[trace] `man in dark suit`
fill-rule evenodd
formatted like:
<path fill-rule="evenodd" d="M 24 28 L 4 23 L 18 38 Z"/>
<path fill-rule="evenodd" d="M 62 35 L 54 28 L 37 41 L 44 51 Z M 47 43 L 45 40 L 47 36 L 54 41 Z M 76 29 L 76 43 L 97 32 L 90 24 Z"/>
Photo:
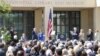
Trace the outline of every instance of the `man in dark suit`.
<path fill-rule="evenodd" d="M 79 33 L 76 27 L 74 27 L 72 32 L 71 30 L 70 32 L 72 36 L 72 39 L 74 39 L 78 40 L 79 38 Z"/>
<path fill-rule="evenodd" d="M 92 29 L 89 29 L 87 35 L 87 40 L 92 41 L 93 39 L 93 34 Z"/>
<path fill-rule="evenodd" d="M 14 31 L 13 27 L 11 27 L 10 32 L 11 37 L 11 41 L 14 41 Z"/>
<path fill-rule="evenodd" d="M 36 32 L 36 28 L 33 28 L 32 35 L 32 40 L 38 39 L 37 33 Z"/>

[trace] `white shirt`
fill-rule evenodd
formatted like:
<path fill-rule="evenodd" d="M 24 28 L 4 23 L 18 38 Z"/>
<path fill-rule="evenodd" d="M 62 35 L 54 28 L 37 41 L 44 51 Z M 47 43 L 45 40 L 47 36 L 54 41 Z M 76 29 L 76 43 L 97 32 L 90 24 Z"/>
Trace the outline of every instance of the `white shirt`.
<path fill-rule="evenodd" d="M 51 56 L 52 56 L 52 52 L 49 48 L 46 52 L 46 56 L 50 55 Z"/>
<path fill-rule="evenodd" d="M 10 46 L 9 46 L 7 51 L 12 52 L 15 48 L 16 47 Z"/>
<path fill-rule="evenodd" d="M 99 40 L 100 42 L 100 33 L 98 32 L 97 32 L 94 34 L 95 40 Z"/>
<path fill-rule="evenodd" d="M 14 34 L 14 39 L 18 39 L 16 34 L 15 36 Z"/>

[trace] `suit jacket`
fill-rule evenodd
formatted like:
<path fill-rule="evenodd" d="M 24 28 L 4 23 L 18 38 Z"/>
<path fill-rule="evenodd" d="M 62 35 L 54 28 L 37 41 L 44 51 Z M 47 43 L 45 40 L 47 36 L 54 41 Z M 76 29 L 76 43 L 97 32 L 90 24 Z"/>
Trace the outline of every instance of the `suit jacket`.
<path fill-rule="evenodd" d="M 91 34 L 87 34 L 87 38 L 89 41 L 93 40 L 93 32 L 89 33 Z"/>
<path fill-rule="evenodd" d="M 72 39 L 74 39 L 78 40 L 79 38 L 79 32 L 77 30 L 76 32 L 72 31 L 74 32 L 70 35 L 72 35 Z"/>
<path fill-rule="evenodd" d="M 37 39 L 38 39 L 38 37 L 35 31 L 32 31 L 32 40 Z"/>
<path fill-rule="evenodd" d="M 14 38 L 14 31 L 10 31 L 12 41 Z"/>

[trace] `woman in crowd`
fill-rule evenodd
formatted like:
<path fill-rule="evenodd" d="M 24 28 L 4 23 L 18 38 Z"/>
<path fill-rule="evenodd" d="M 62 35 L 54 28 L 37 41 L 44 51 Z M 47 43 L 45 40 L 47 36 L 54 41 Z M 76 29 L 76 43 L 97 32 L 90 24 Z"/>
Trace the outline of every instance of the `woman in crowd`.
<path fill-rule="evenodd" d="M 84 31 L 83 29 L 80 29 L 79 38 L 81 40 L 85 40 L 85 36 Z"/>
<path fill-rule="evenodd" d="M 100 34 L 99 30 L 96 30 L 94 34 L 94 38 L 95 40 L 100 41 Z"/>
<path fill-rule="evenodd" d="M 26 34 L 24 33 L 23 33 L 20 39 L 22 42 L 26 42 L 27 40 Z"/>

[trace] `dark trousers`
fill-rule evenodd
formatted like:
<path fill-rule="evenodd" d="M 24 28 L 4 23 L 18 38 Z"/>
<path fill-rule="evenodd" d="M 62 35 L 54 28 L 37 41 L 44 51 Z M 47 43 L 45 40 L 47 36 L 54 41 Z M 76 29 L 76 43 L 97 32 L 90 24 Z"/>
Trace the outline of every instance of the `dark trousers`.
<path fill-rule="evenodd" d="M 38 40 L 38 37 L 34 35 L 32 35 L 32 40 L 36 40 L 34 39 Z"/>
<path fill-rule="evenodd" d="M 79 37 L 77 35 L 73 35 L 72 38 L 72 40 L 77 39 L 75 40 L 79 40 Z"/>
<path fill-rule="evenodd" d="M 93 41 L 93 37 L 88 37 L 88 41 Z"/>

